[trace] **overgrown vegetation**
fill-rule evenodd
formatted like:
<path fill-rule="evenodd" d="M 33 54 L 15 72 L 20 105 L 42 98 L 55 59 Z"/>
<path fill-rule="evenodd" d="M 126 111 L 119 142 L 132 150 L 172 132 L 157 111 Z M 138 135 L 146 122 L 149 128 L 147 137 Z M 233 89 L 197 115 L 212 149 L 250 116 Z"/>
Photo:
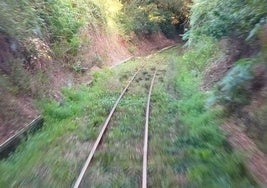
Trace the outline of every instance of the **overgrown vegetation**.
<path fill-rule="evenodd" d="M 220 124 L 224 115 L 224 111 L 220 108 L 205 108 L 208 95 L 200 90 L 201 79 L 202 77 L 201 72 L 206 68 L 204 67 L 196 71 L 199 73 L 192 72 L 192 67 L 190 62 L 196 61 L 196 54 L 207 54 L 206 58 L 198 59 L 198 64 L 206 64 L 212 57 L 209 55 L 216 52 L 215 48 L 208 48 L 214 45 L 206 43 L 207 47 L 202 49 L 196 48 L 187 52 L 180 58 L 173 59 L 177 70 L 176 81 L 176 89 L 179 94 L 178 107 L 177 106 L 180 121 L 179 128 L 180 135 L 179 136 L 174 143 L 172 151 L 183 156 L 179 163 L 174 165 L 177 171 L 186 172 L 188 176 L 188 186 L 193 187 L 234 187 L 238 186 L 245 187 L 254 187 L 253 183 L 247 177 L 243 164 L 238 155 L 234 154 L 226 143 L 225 138 L 219 127 Z"/>
<path fill-rule="evenodd" d="M 238 0 L 223 1 L 215 0 L 216 1 L 205 0 L 203 1 L 195 0 L 194 5 L 191 10 L 192 14 L 190 18 L 190 26 L 191 26 L 189 39 L 192 40 L 197 41 L 197 37 L 201 35 L 205 35 L 217 38 L 227 37 L 235 37 L 244 39 L 248 37 L 250 32 L 260 23 L 263 22 L 263 18 L 267 15 L 266 1 L 256 1 L 248 0 L 244 1 Z"/>
<path fill-rule="evenodd" d="M 68 0 L 60 1 L 31 1 L 25 0 L 27 1 L 1 1 L 1 8 L 0 14 L 1 16 L 0 31 L 8 35 L 12 38 L 24 44 L 25 48 L 29 48 L 26 42 L 29 38 L 39 38 L 45 42 L 49 42 L 53 47 L 57 57 L 65 57 L 67 52 L 70 55 L 75 55 L 82 41 L 79 35 L 80 28 L 89 24 L 92 28 L 105 23 L 106 19 L 102 9 L 93 1 L 85 1 L 81 0 L 77 1 Z"/>
<path fill-rule="evenodd" d="M 92 39 L 88 33 L 107 32 L 111 32 L 120 33 L 119 29 L 115 23 L 115 17 L 122 5 L 118 0 L 107 1 L 99 0 L 80 0 L 76 1 L 72 0 L 52 0 L 46 1 L 34 0 L 12 1 L 4 0 L 0 2 L 1 9 L 0 12 L 0 75 L 0 103 L 1 107 L 0 112 L 2 115 L 7 107 L 11 116 L 0 115 L 0 124 L 10 124 L 9 128 L 14 127 L 20 128 L 24 126 L 24 121 L 17 125 L 13 120 L 22 115 L 15 115 L 9 111 L 21 111 L 28 115 L 24 118 L 26 122 L 30 122 L 35 115 L 31 111 L 38 111 L 33 107 L 30 109 L 25 109 L 28 104 L 19 105 L 24 109 L 14 109 L 17 107 L 12 103 L 23 103 L 27 101 L 33 105 L 33 99 L 38 99 L 57 95 L 58 86 L 72 81 L 73 74 L 82 72 L 90 67 L 90 59 L 86 59 L 88 64 L 84 70 L 84 64 L 81 63 L 83 58 L 78 55 L 83 46 L 89 46 Z M 9 103 L 3 101 L 9 98 L 16 101 Z M 65 81 L 67 76 L 70 81 Z M 6 127 L 1 125 L 1 129 Z M 9 130 L 5 132 L 13 132 Z"/>
<path fill-rule="evenodd" d="M 225 138 L 217 126 L 220 122 L 219 118 L 222 113 L 219 109 L 211 111 L 205 108 L 206 95 L 199 89 L 199 85 L 201 76 L 192 72 L 190 62 L 195 59 L 195 53 L 203 53 L 208 55 L 198 63 L 203 64 L 208 58 L 209 51 L 215 48 L 209 48 L 201 49 L 197 52 L 191 51 L 192 56 L 185 54 L 181 57 L 174 57 L 177 53 L 177 47 L 167 52 L 141 60 L 136 60 L 123 65 L 114 70 L 104 70 L 95 74 L 93 85 L 89 87 L 84 86 L 80 88 L 72 89 L 67 88 L 63 89 L 64 98 L 60 103 L 53 101 L 44 101 L 40 103 L 45 120 L 45 124 L 42 130 L 36 134 L 31 136 L 20 146 L 18 150 L 7 159 L 0 162 L 0 173 L 5 175 L 0 177 L 0 186 L 8 187 L 12 181 L 12 186 L 19 187 L 63 187 L 70 186 L 77 176 L 83 162 L 98 134 L 100 128 L 120 91 L 132 73 L 146 61 L 145 67 L 119 106 L 116 117 L 112 121 L 111 126 L 105 138 L 102 146 L 95 157 L 92 168 L 88 172 L 86 180 L 91 180 L 83 185 L 110 186 L 119 186 L 136 187 L 140 185 L 144 115 L 144 111 L 146 100 L 142 96 L 147 94 L 147 88 L 155 66 L 159 69 L 152 97 L 152 106 L 150 130 L 149 185 L 156 187 L 166 186 L 170 187 L 178 185 L 193 187 L 201 186 L 232 187 L 239 185 L 243 187 L 253 187 L 253 183 L 249 180 L 244 172 L 243 165 L 239 157 L 230 150 L 225 144 Z M 153 63 L 149 64 L 148 60 Z"/>
<path fill-rule="evenodd" d="M 188 39 L 188 44 L 194 46 L 203 46 L 201 41 L 206 40 L 206 37 L 212 38 L 214 45 L 216 40 L 228 37 L 241 42 L 244 46 L 243 51 L 247 51 L 250 49 L 257 48 L 256 44 L 265 42 L 262 32 L 265 23 L 267 12 L 267 2 L 263 1 L 208 1 L 210 0 L 200 1 L 196 0 L 191 10 L 190 25 L 190 30 L 183 36 Z M 252 74 L 253 62 L 260 63 L 267 63 L 263 59 L 264 53 L 259 53 L 257 57 L 252 57 L 249 59 L 239 60 L 236 62 L 230 62 L 233 64 L 233 68 L 229 71 L 218 85 L 215 98 L 211 99 L 211 101 L 215 99 L 220 103 L 232 109 L 241 107 L 238 105 L 244 105 L 249 103 L 249 97 L 253 92 L 250 87 L 252 80 L 257 76 Z M 262 52 L 265 50 L 264 45 L 262 45 Z M 230 46 L 229 49 L 234 48 L 234 46 Z M 203 66 L 208 65 L 205 62 Z M 243 53 L 242 50 L 239 55 Z"/>
<path fill-rule="evenodd" d="M 237 62 L 236 61 L 236 66 L 226 74 L 226 75 L 219 83 L 217 87 L 218 87 L 213 97 L 216 97 L 210 99 L 211 104 L 210 105 L 214 102 L 218 102 L 223 105 L 227 106 L 228 108 L 233 110 L 244 105 L 248 104 L 250 95 L 251 84 L 250 83 L 253 78 L 252 69 L 252 65 L 256 63 L 249 59 L 244 59 Z"/>
<path fill-rule="evenodd" d="M 84 86 L 75 89 L 65 88 L 62 91 L 64 97 L 60 103 L 53 100 L 48 100 L 40 101 L 39 105 L 42 110 L 42 114 L 45 120 L 44 126 L 40 131 L 33 135 L 29 135 L 28 139 L 24 143 L 20 145 L 16 152 L 12 154 L 9 158 L 0 162 L 0 173 L 4 174 L 0 179 L 0 185 L 4 187 L 14 186 L 17 187 L 34 187 L 38 186 L 43 187 L 69 187 L 77 176 L 79 170 L 84 160 L 90 149 L 90 145 L 94 142 L 99 132 L 99 130 L 121 90 L 127 81 L 127 77 L 131 75 L 131 72 L 135 71 L 140 63 L 133 63 L 115 71 L 107 69 L 97 73 L 95 72 L 93 86 L 88 87 Z M 6 173 L 10 169 L 12 173 Z M 121 76 L 121 82 L 118 80 Z"/>
<path fill-rule="evenodd" d="M 45 121 L 43 129 L 34 135 L 29 137 L 9 159 L 5 161 L 1 161 L 1 166 L 0 168 L 1 174 L 6 174 L 0 178 L 0 185 L 9 188 L 11 181 L 13 186 L 24 187 L 34 187 L 38 186 L 45 187 L 68 187 L 75 178 L 80 166 L 80 160 L 83 160 L 88 151 L 88 145 L 95 140 L 98 132 L 98 128 L 103 122 L 115 99 L 117 89 L 120 89 L 120 86 L 108 89 L 107 78 L 114 74 L 109 71 L 98 74 L 94 87 L 82 87 L 76 91 L 72 89 L 63 89 L 64 99 L 60 104 L 54 101 L 43 101 L 39 103 L 42 108 Z M 9 169 L 17 169 L 8 174 L 6 173 Z M 17 180 L 13 181 L 15 176 Z"/>
<path fill-rule="evenodd" d="M 126 33 L 134 32 L 139 35 L 144 35 L 142 34 L 148 35 L 155 32 L 162 31 L 166 36 L 171 38 L 176 37 L 178 32 L 183 32 L 184 25 L 185 25 L 189 18 L 189 11 L 191 3 L 191 0 L 168 1 L 164 0 L 146 1 L 133 1 L 123 0 L 122 2 L 124 6 L 122 12 L 119 17 L 123 27 Z"/>
<path fill-rule="evenodd" d="M 254 134 L 252 131 L 256 126 L 259 132 L 267 132 L 265 128 L 259 126 L 262 122 L 266 123 L 265 119 L 260 114 L 264 111 L 266 104 L 266 86 L 265 82 L 267 73 L 265 68 L 267 63 L 266 58 L 266 27 L 267 5 L 267 1 L 252 1 L 248 0 L 244 1 L 225 1 L 195 0 L 191 11 L 189 32 L 185 33 L 184 38 L 188 40 L 186 44 L 194 50 L 186 53 L 186 57 L 193 58 L 190 63 L 191 66 L 189 70 L 194 70 L 194 75 L 200 76 L 208 73 L 213 74 L 209 77 L 213 80 L 213 89 L 214 93 L 212 97 L 207 98 L 205 104 L 211 108 L 210 104 L 216 103 L 226 107 L 228 114 L 235 119 L 238 117 L 243 119 L 245 126 L 248 126 L 249 134 Z M 198 54 L 199 45 L 202 48 L 203 40 L 207 40 L 208 37 L 215 47 L 220 42 L 222 55 L 218 55 L 218 60 L 213 59 L 214 63 L 210 63 L 210 58 L 203 58 L 207 60 L 202 63 L 202 58 L 198 59 L 194 58 L 194 54 Z M 201 176 L 209 173 L 212 168 L 207 171 L 205 164 L 198 170 L 194 171 L 190 176 L 196 178 L 199 176 L 203 178 L 196 179 L 197 185 L 206 185 L 204 181 L 209 179 Z M 233 43 L 226 47 L 221 45 L 223 40 L 227 40 L 238 41 L 237 45 Z M 251 108 L 256 101 L 261 101 L 261 109 Z M 220 182 L 217 182 L 216 186 L 221 185 L 225 187 L 230 185 L 223 185 L 226 179 L 222 178 Z M 193 108 L 189 110 L 184 114 L 189 114 L 193 111 L 197 111 L 196 103 Z M 240 187 L 247 187 L 247 180 L 243 181 L 239 181 L 245 184 Z M 189 127 L 199 120 L 195 120 L 188 123 Z M 233 181 L 237 183 L 233 183 L 230 187 L 236 187 L 238 181 Z M 238 173 L 228 168 L 230 174 Z M 190 87 L 191 80 L 184 85 Z M 185 122 L 190 121 L 189 116 L 184 119 Z M 208 121 L 203 124 L 209 125 L 213 121 Z M 258 139 L 264 140 L 264 133 Z M 195 65 L 199 64 L 203 65 L 200 69 Z M 243 170 L 239 164 L 239 173 Z M 208 72 L 201 68 L 207 67 Z M 195 74 L 197 67 L 200 72 Z M 201 97 L 195 97 L 195 101 Z M 184 104 L 180 110 L 183 111 Z M 213 174 L 220 174 L 218 171 Z M 198 126 L 197 130 L 201 132 Z M 208 161 L 214 161 L 212 158 Z M 254 161 L 256 164 L 260 161 Z M 209 142 L 214 139 L 210 138 Z M 213 52 L 209 51 L 213 54 L 217 54 Z M 259 146 L 263 146 L 262 142 Z M 195 115 L 190 117 L 197 117 Z M 193 142 L 195 144 L 200 142 Z"/>
<path fill-rule="evenodd" d="M 33 71 L 42 66 L 41 59 L 51 60 L 51 56 L 61 63 L 70 63 L 76 72 L 82 72 L 81 62 L 72 62 L 84 41 L 91 42 L 82 38 L 81 30 L 104 30 L 108 32 L 114 31 L 120 34 L 131 37 L 133 32 L 138 35 L 146 36 L 161 30 L 170 39 L 180 33 L 190 18 L 190 29 L 184 36 L 188 40 L 189 49 L 182 55 L 178 55 L 177 49 L 172 50 L 162 56 L 158 55 L 149 60 L 159 64 L 156 68 L 163 68 L 162 74 L 167 71 L 166 75 L 159 78 L 152 100 L 153 106 L 151 117 L 151 156 L 149 161 L 151 177 L 149 184 L 154 187 L 171 187 L 177 185 L 188 187 L 258 187 L 249 177 L 240 156 L 230 149 L 223 134 L 218 127 L 225 113 L 220 106 L 207 106 L 207 102 L 216 103 L 235 110 L 249 103 L 254 85 L 261 88 L 265 85 L 263 81 L 267 70 L 253 72 L 254 64 L 266 65 L 267 38 L 266 33 L 267 0 L 226 1 L 194 0 L 190 17 L 189 12 L 192 2 L 188 0 L 122 1 L 88 0 L 35 1 L 25 0 L 20 2 L 3 0 L 0 4 L 0 34 L 6 37 L 12 53 L 17 54 L 18 58 L 9 59 L 9 79 L 4 75 L 0 82 L 8 91 L 16 95 L 20 92 L 39 91 L 28 79 Z M 25 140 L 15 153 L 8 158 L 0 162 L 0 185 L 4 187 L 67 187 L 72 184 L 89 150 L 88 145 L 92 145 L 104 120 L 131 72 L 142 65 L 143 61 L 136 60 L 116 70 L 104 70 L 95 74 L 93 85 L 76 88 L 66 88 L 62 90 L 63 98 L 58 102 L 48 99 L 38 102 L 45 120 L 44 129 Z M 96 158 L 102 158 L 96 163 L 92 173 L 87 174 L 96 185 L 137 187 L 140 183 L 140 146 L 144 100 L 140 100 L 140 94 L 144 94 L 147 86 L 141 78 L 128 97 L 122 102 L 117 119 L 113 120 L 114 127 L 109 131 L 108 140 Z M 242 58 L 242 53 L 238 54 L 228 71 L 214 87 L 214 94 L 212 98 L 200 89 L 203 72 L 221 52 L 216 42 L 224 38 L 236 38 L 249 49 L 256 47 L 250 58 Z M 259 125 L 265 125 L 266 119 L 262 117 L 267 108 L 261 106 L 262 112 L 256 112 L 260 118 Z M 143 76 L 146 80 L 150 80 L 147 71 Z M 119 154 L 119 143 L 124 147 Z M 44 80 L 42 73 L 39 80 Z M 137 122 L 139 127 L 133 127 Z M 100 178 L 95 176 L 105 174 Z"/>

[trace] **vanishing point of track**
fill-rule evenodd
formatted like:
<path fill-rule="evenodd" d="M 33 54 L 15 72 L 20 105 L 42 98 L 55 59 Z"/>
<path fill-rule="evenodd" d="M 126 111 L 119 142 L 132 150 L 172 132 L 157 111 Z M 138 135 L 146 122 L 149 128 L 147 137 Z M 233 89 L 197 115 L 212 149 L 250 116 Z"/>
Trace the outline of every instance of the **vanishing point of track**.
<path fill-rule="evenodd" d="M 100 143 L 103 138 L 106 131 L 109 125 L 109 123 L 119 103 L 125 94 L 139 72 L 140 72 L 141 68 L 137 70 L 128 83 L 116 101 L 105 122 L 93 146 L 87 158 L 79 175 L 73 187 L 78 188 L 79 187 L 86 172 L 89 166 Z M 148 95 L 147 99 L 146 110 L 146 115 L 144 136 L 143 157 L 143 161 L 142 182 L 142 188 L 146 188 L 147 186 L 147 169 L 148 141 L 149 122 L 150 106 L 150 100 L 155 79 L 157 71 L 155 70 L 151 81 Z"/>

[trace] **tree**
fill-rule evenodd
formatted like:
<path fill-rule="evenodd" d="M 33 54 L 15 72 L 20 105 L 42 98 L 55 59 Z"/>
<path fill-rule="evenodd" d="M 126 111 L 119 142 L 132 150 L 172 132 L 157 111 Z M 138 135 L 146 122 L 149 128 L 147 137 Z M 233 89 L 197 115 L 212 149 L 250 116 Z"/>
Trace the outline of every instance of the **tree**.
<path fill-rule="evenodd" d="M 226 1 L 214 0 L 195 0 L 191 11 L 192 15 L 190 18 L 190 39 L 193 40 L 201 35 L 206 35 L 214 37 L 219 39 L 225 36 L 236 37 L 234 38 L 244 39 L 248 37 L 249 33 L 261 19 L 267 15 L 267 0 L 230 0 Z"/>
<path fill-rule="evenodd" d="M 137 0 L 133 1 L 123 0 L 122 2 L 124 6 L 123 9 L 123 13 L 120 18 L 121 22 L 125 25 L 126 31 L 133 31 L 138 34 L 147 34 L 158 31 L 161 31 L 170 37 L 174 37 L 177 32 L 177 28 L 185 23 L 188 19 L 189 15 L 189 11 L 191 4 L 191 0 L 143 0 L 145 1 Z"/>

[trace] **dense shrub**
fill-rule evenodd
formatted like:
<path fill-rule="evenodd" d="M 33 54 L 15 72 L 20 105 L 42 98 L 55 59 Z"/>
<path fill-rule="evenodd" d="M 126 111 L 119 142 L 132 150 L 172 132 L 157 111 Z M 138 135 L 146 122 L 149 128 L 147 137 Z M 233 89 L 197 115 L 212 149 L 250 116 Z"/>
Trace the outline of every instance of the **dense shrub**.
<path fill-rule="evenodd" d="M 34 8 L 29 2 L 25 1 L 6 0 L 2 0 L 1 2 L 0 0 L 0 18 L 1 16 L 0 23 L 0 32 L 8 35 L 16 39 L 23 39 L 23 38 L 32 34 L 36 33 L 37 35 L 40 34 L 40 27 L 42 24 L 42 20 L 37 20 Z"/>
<path fill-rule="evenodd" d="M 69 54 L 70 55 L 75 55 L 80 45 L 81 41 L 79 34 L 79 29 L 87 24 L 88 24 L 92 27 L 103 24 L 105 21 L 105 16 L 99 7 L 93 1 L 87 1 L 81 0 L 77 1 L 71 0 L 64 0 L 60 1 L 54 0 L 46 1 L 36 0 L 32 1 L 28 0 L 21 1 L 7 0 L 0 1 L 1 8 L 0 13 L 1 18 L 0 23 L 0 32 L 7 34 L 12 38 L 19 41 L 27 47 L 26 41 L 30 38 L 40 38 L 44 41 L 48 42 L 55 47 L 54 51 L 57 56 Z"/>
<path fill-rule="evenodd" d="M 263 27 L 266 22 L 267 8 L 267 0 L 230 0 L 226 1 L 214 0 L 194 0 L 193 6 L 191 10 L 190 23 L 190 29 L 183 37 L 188 40 L 189 45 L 198 47 L 206 37 L 210 37 L 214 39 L 233 38 L 236 40 L 241 41 L 246 45 L 251 44 L 249 40 L 257 38 L 254 36 L 259 36 L 258 38 L 262 42 L 257 42 L 262 44 L 263 38 L 260 32 L 264 31 Z M 255 61 L 259 61 L 259 59 L 252 58 L 250 59 L 242 59 L 236 62 L 230 62 L 234 65 L 233 66 L 218 84 L 214 95 L 208 100 L 208 104 L 220 103 L 226 106 L 231 110 L 239 108 L 243 105 L 247 104 L 250 100 L 252 90 L 250 87 L 251 81 L 256 76 L 251 73 L 251 68 Z M 236 46 L 230 45 L 231 50 L 236 50 Z M 193 61 L 192 65 L 197 65 L 197 63 Z M 259 54 L 264 57 L 264 52 Z M 252 44 L 256 43 L 254 39 Z M 236 58 L 230 61 L 236 61 Z M 265 48 L 263 44 L 261 48 Z M 255 47 L 253 50 L 256 51 Z"/>
<path fill-rule="evenodd" d="M 195 0 L 191 12 L 192 12 L 190 26 L 191 27 L 189 37 L 190 41 L 194 40 L 196 41 L 198 36 L 202 35 L 206 35 L 211 36 L 217 38 L 221 38 L 225 36 L 235 37 L 243 39 L 247 37 L 256 24 L 258 24 L 263 17 L 267 14 L 267 0 L 255 0 L 257 1 L 249 0 L 231 0 L 227 1 L 213 0 L 215 1 L 207 0 Z"/>
<path fill-rule="evenodd" d="M 127 34 L 128 33 L 133 31 L 137 34 L 149 34 L 153 32 L 162 31 L 168 37 L 173 37 L 177 34 L 177 30 L 178 26 L 185 23 L 189 16 L 189 8 L 192 0 L 181 0 L 177 1 L 173 0 L 169 1 L 164 0 L 146 1 L 129 1 L 125 0 L 122 1 L 123 5 L 123 12 L 119 15 L 119 19 L 123 26 Z"/>
<path fill-rule="evenodd" d="M 135 2 L 130 2 L 126 5 L 125 3 L 123 11 L 119 16 L 119 20 L 121 23 L 127 35 L 133 31 L 137 34 L 148 34 L 159 30 L 157 23 L 161 22 L 161 18 L 159 17 L 159 13 L 156 6 L 152 4 L 144 6 L 142 6 L 139 4 Z"/>
<path fill-rule="evenodd" d="M 209 100 L 209 105 L 211 105 L 215 103 L 219 103 L 229 107 L 230 110 L 234 110 L 236 108 L 246 104 L 249 100 L 250 88 L 249 89 L 250 83 L 250 82 L 253 78 L 253 75 L 251 69 L 252 69 L 252 65 L 256 63 L 253 60 L 249 59 L 242 59 L 237 62 L 236 61 L 236 66 L 229 71 L 222 80 L 218 83 L 218 87 L 214 94 Z"/>

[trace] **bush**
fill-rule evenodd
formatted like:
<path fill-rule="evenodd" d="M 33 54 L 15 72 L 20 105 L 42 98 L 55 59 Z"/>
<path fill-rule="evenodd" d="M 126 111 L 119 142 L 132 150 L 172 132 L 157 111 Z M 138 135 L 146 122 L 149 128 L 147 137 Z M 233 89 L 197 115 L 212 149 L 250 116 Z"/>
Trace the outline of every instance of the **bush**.
<path fill-rule="evenodd" d="M 148 5 L 141 5 L 135 2 L 132 2 L 124 6 L 123 13 L 119 14 L 118 18 L 124 29 L 126 33 L 126 34 L 130 34 L 133 30 L 136 34 L 149 34 L 153 32 L 155 32 L 159 30 L 157 23 L 160 22 L 159 12 L 158 11 L 156 6 L 152 4 Z"/>
<path fill-rule="evenodd" d="M 168 0 L 168 1 L 164 0 L 148 1 L 129 1 L 126 0 L 122 1 L 123 5 L 123 12 L 118 17 L 126 33 L 129 33 L 133 31 L 137 34 L 150 34 L 154 32 L 161 31 L 168 37 L 174 37 L 177 33 L 177 26 L 184 24 L 187 19 L 189 15 L 189 7 L 192 1 L 188 0 L 181 0 L 177 1 L 173 0 L 172 1 Z"/>
<path fill-rule="evenodd" d="M 193 7 L 191 11 L 192 12 L 190 26 L 191 27 L 189 35 L 189 40 L 197 41 L 197 37 L 201 35 L 206 35 L 211 36 L 215 38 L 221 38 L 225 36 L 235 37 L 239 38 L 244 39 L 248 36 L 251 30 L 267 13 L 267 1 L 265 0 L 261 1 L 257 0 L 256 1 L 246 0 L 247 1 L 239 0 L 231 0 L 227 1 L 213 0 L 215 1 L 206 0 L 202 1 L 196 0 Z"/>
<path fill-rule="evenodd" d="M 207 66 L 208 65 L 209 65 L 212 59 L 219 51 L 218 47 L 214 41 L 211 37 L 203 36 L 201 38 L 200 36 L 197 44 L 196 42 L 193 46 L 192 44 L 191 47 L 188 51 L 188 52 L 184 54 L 183 59 L 187 64 L 189 64 L 190 69 L 198 72 L 195 74 L 198 74 L 204 71 Z"/>
<path fill-rule="evenodd" d="M 90 1 L 78 0 L 80 1 L 66 0 L 59 1 L 55 0 L 45 1 L 37 0 L 33 1 L 27 0 L 24 1 L 4 0 L 0 2 L 1 9 L 0 14 L 1 18 L 0 23 L 0 32 L 4 33 L 15 40 L 20 41 L 27 49 L 27 40 L 30 38 L 39 38 L 44 41 L 49 42 L 53 47 L 57 57 L 61 58 L 67 55 L 75 55 L 82 42 L 79 35 L 79 29 L 87 24 L 94 27 L 105 23 L 105 16 L 99 7 L 92 0 Z"/>
<path fill-rule="evenodd" d="M 209 103 L 213 105 L 216 101 L 217 102 L 226 106 L 230 108 L 230 109 L 234 109 L 239 106 L 247 104 L 249 100 L 249 87 L 249 83 L 253 78 L 253 76 L 251 70 L 252 66 L 254 63 L 254 61 L 250 59 L 242 59 L 237 62 L 235 67 L 229 71 L 226 75 L 218 85 L 218 87 L 214 94 L 214 96 L 209 99 Z"/>
<path fill-rule="evenodd" d="M 40 33 L 40 28 L 42 24 L 42 20 L 41 19 L 37 19 L 34 7 L 27 1 L 4 0 L 3 0 L 0 3 L 1 8 L 0 11 L 0 18 L 1 16 L 0 25 L 0 32 L 8 35 L 12 38 L 16 39 L 20 41 L 24 39 L 26 37 L 28 37 L 34 34 L 38 35 L 42 33 Z"/>

